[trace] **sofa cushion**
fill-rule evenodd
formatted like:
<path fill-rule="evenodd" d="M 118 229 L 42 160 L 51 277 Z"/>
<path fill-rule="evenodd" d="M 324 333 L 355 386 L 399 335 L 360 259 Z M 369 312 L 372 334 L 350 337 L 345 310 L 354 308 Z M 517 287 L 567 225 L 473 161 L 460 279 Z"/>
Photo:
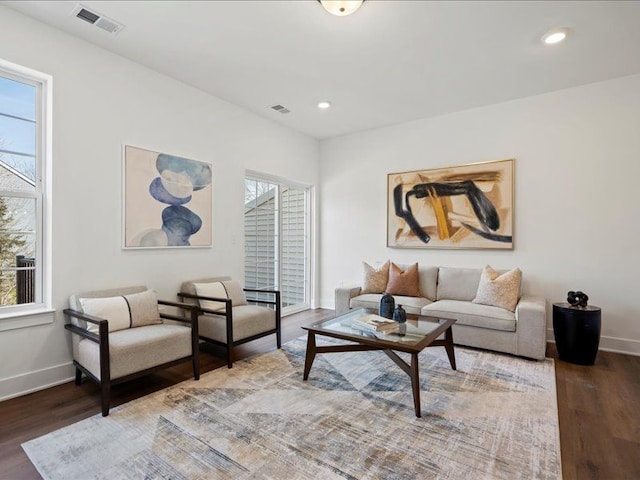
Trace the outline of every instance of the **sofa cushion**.
<path fill-rule="evenodd" d="M 437 289 L 438 267 L 428 266 L 419 266 L 418 272 L 419 274 L 419 281 L 420 291 L 422 296 L 427 298 L 432 301 L 436 301 Z"/>
<path fill-rule="evenodd" d="M 111 379 L 115 379 L 165 363 L 190 356 L 191 352 L 191 328 L 186 326 L 170 324 L 158 324 L 136 328 L 132 328 L 109 333 L 110 369 Z M 78 345 L 78 355 L 76 359 L 95 376 L 100 380 L 100 357 L 98 344 L 84 338 Z"/>
<path fill-rule="evenodd" d="M 446 267 L 440 267 L 438 273 L 437 300 L 447 299 L 451 300 L 472 301 L 476 295 L 482 271 L 481 269 Z"/>
<path fill-rule="evenodd" d="M 121 330 L 131 328 L 131 317 L 129 308 L 124 296 L 114 296 L 116 297 L 92 298 L 80 298 L 79 301 L 82 307 L 82 311 L 87 314 L 104 319 L 108 321 L 108 332 L 115 332 Z M 87 330 L 97 334 L 99 331 L 99 326 L 93 323 L 87 323 Z"/>
<path fill-rule="evenodd" d="M 242 306 L 248 304 L 244 290 L 243 286 L 236 280 L 226 280 L 221 282 L 226 289 L 228 298 L 232 300 L 232 306 Z"/>
<path fill-rule="evenodd" d="M 469 301 L 451 300 L 439 300 L 422 308 L 421 314 L 425 316 L 430 316 L 439 318 L 456 319 L 458 324 L 497 330 L 514 332 L 516 329 L 516 319 L 514 313 L 499 307 L 476 304 Z"/>
<path fill-rule="evenodd" d="M 487 265 L 482 272 L 476 296 L 473 300 L 474 303 L 499 307 L 512 311 L 515 311 L 519 296 L 522 271 L 517 268 L 513 270 L 500 274 L 488 265 Z"/>
<path fill-rule="evenodd" d="M 247 305 L 247 301 L 242 287 L 239 282 L 232 280 L 226 280 L 222 281 L 205 283 L 193 283 L 197 295 L 216 298 L 227 298 L 232 300 L 232 306 L 236 306 Z M 202 308 L 213 310 L 221 311 L 225 310 L 226 306 L 224 302 L 208 300 L 200 300 L 199 303 Z"/>
<path fill-rule="evenodd" d="M 233 327 L 233 341 L 241 340 L 276 328 L 276 317 L 275 310 L 261 306 L 251 305 L 232 307 Z M 203 337 L 226 343 L 226 317 L 222 315 L 209 314 L 199 315 L 199 334 Z"/>
<path fill-rule="evenodd" d="M 363 261 L 364 273 L 364 278 L 362 290 L 362 294 L 370 294 L 383 293 L 387 286 L 389 275 L 389 270 L 390 262 L 386 261 L 381 267 L 375 268 Z"/>
<path fill-rule="evenodd" d="M 391 263 L 389 274 L 389 280 L 387 285 L 386 292 L 392 295 L 396 295 L 412 297 L 421 297 L 418 272 L 418 264 L 416 263 L 403 270 L 399 266 L 394 263 Z"/>
<path fill-rule="evenodd" d="M 133 294 L 123 295 L 128 305 L 131 317 L 131 327 L 139 327 L 149 325 L 162 323 L 159 312 L 157 295 L 154 290 L 146 290 L 148 291 Z"/>
<path fill-rule="evenodd" d="M 419 315 L 422 308 L 432 302 L 428 299 L 423 297 L 394 296 L 395 306 L 402 305 L 406 312 L 409 314 Z M 350 301 L 350 308 L 363 308 L 375 311 L 379 311 L 380 302 L 382 295 L 380 294 L 365 294 L 354 297 Z"/>
<path fill-rule="evenodd" d="M 222 282 L 213 282 L 209 283 L 194 283 L 195 290 L 197 295 L 203 297 L 219 298 L 221 299 L 228 298 L 226 290 Z M 198 299 L 201 308 L 217 311 L 225 310 L 226 306 L 225 302 L 212 300 Z"/>

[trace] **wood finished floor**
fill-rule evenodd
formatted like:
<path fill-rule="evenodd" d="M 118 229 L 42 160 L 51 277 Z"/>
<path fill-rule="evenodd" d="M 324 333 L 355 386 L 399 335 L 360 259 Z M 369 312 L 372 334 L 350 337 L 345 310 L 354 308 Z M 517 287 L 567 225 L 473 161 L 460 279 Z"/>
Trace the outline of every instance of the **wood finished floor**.
<path fill-rule="evenodd" d="M 640 358 L 600 351 L 594 366 L 588 367 L 569 364 L 558 360 L 554 344 L 548 344 L 548 355 L 556 359 L 556 373 L 563 476 L 564 480 L 608 479 L 640 479 L 640 416 L 637 411 L 640 404 Z M 93 382 L 85 382 L 79 387 L 69 383 L 0 403 L 0 480 L 40 479 L 39 475 L 21 448 L 22 443 L 101 412 L 99 390 Z M 112 391 L 112 406 L 119 405 L 191 378 L 189 364 L 182 364 L 135 381 L 115 386 Z M 300 327 L 333 316 L 333 311 L 317 309 L 283 318 L 283 343 L 304 334 Z M 241 358 L 275 349 L 275 338 L 268 337 L 237 348 L 236 358 Z M 203 373 L 226 365 L 221 353 L 205 346 L 201 359 L 201 369 Z"/>

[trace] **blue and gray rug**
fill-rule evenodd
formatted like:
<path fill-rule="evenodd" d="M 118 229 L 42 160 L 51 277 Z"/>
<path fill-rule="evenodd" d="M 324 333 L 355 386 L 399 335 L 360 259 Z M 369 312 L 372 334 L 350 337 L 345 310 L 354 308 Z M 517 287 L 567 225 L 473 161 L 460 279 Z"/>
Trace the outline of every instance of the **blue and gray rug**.
<path fill-rule="evenodd" d="M 299 479 L 561 479 L 558 421 L 553 360 L 538 361 L 456 347 L 457 371 L 451 370 L 444 348 L 425 349 L 420 358 L 422 419 L 414 416 L 410 380 L 382 351 L 318 354 L 307 383 L 302 381 L 305 339 L 298 339 L 285 345 L 283 349 L 235 363 L 233 369 L 221 368 L 203 375 L 200 381 L 188 381 L 111 410 L 109 417 L 95 416 L 23 444 L 25 451 L 44 479 Z"/>

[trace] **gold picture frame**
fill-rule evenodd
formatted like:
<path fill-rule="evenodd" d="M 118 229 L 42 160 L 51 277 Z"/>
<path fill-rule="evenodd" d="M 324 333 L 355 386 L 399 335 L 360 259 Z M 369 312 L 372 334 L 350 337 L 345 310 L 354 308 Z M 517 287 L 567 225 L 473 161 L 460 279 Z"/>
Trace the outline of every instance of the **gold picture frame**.
<path fill-rule="evenodd" d="M 387 174 L 387 246 L 393 248 L 461 249 L 495 249 L 506 250 L 513 249 L 514 181 L 515 159 L 507 159 L 439 168 Z"/>

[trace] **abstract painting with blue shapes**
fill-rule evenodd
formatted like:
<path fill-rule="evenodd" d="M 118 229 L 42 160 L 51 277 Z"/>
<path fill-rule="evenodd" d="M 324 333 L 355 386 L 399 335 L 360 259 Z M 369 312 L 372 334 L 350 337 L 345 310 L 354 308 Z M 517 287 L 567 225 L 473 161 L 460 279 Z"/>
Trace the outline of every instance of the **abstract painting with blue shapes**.
<path fill-rule="evenodd" d="M 125 203 L 124 248 L 135 248 L 200 247 L 211 246 L 212 233 L 211 222 L 212 200 L 211 188 L 212 180 L 212 169 L 210 164 L 130 146 L 125 146 Z"/>

